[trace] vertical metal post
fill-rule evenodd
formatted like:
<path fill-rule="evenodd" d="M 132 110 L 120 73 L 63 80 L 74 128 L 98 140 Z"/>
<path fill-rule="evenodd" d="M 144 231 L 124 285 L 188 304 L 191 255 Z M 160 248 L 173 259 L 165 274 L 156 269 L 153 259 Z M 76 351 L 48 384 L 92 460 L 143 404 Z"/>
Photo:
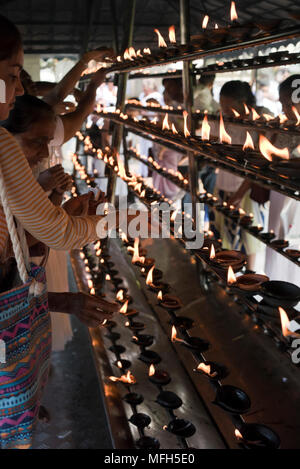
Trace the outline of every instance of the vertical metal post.
<path fill-rule="evenodd" d="M 190 117 L 192 115 L 193 99 L 193 87 L 191 70 L 192 62 L 188 61 L 183 61 L 183 84 L 184 106 Z M 186 45 L 190 40 L 190 0 L 180 0 L 180 21 L 181 43 Z M 189 178 L 190 190 L 192 201 L 192 208 L 193 216 L 195 219 L 196 213 L 196 202 L 197 184 L 198 178 L 196 161 L 193 152 L 188 152 L 189 168 Z M 192 134 L 194 134 L 193 123 L 192 119 L 189 117 L 189 126 Z"/>
<path fill-rule="evenodd" d="M 126 0 L 127 8 L 127 13 L 124 18 L 124 26 L 123 24 L 124 31 L 122 47 L 122 51 L 132 45 L 136 3 L 136 0 Z M 124 73 L 119 75 L 118 86 L 117 101 L 116 106 L 123 113 L 125 108 L 126 84 L 127 86 L 128 73 Z M 112 148 L 114 153 L 117 153 L 119 151 L 122 140 L 123 130 L 123 125 L 118 124 L 114 124 L 113 134 L 112 141 Z M 107 196 L 110 202 L 114 204 L 115 198 L 115 192 L 117 175 L 112 171 L 110 171 L 107 190 Z"/>

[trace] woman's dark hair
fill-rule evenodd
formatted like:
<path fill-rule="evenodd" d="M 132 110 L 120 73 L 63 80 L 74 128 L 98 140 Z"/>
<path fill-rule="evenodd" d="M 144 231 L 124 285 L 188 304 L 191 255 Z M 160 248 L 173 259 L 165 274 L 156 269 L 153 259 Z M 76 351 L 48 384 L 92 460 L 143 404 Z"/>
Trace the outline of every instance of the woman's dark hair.
<path fill-rule="evenodd" d="M 5 60 L 11 56 L 17 53 L 22 46 L 22 42 L 21 35 L 17 27 L 8 19 L 0 14 L 0 61 Z"/>
<path fill-rule="evenodd" d="M 55 114 L 51 106 L 42 100 L 34 96 L 28 95 L 24 95 L 16 98 L 15 105 L 10 113 L 8 119 L 1 125 L 13 134 L 18 134 L 26 132 L 33 124 L 43 119 L 48 118 L 55 118 Z"/>
<path fill-rule="evenodd" d="M 246 82 L 237 80 L 233 81 L 230 81 L 224 84 L 221 90 L 220 95 L 221 96 L 233 98 L 238 101 L 247 105 L 247 106 L 254 107 L 256 103 L 256 99 L 251 89 L 250 85 Z"/>

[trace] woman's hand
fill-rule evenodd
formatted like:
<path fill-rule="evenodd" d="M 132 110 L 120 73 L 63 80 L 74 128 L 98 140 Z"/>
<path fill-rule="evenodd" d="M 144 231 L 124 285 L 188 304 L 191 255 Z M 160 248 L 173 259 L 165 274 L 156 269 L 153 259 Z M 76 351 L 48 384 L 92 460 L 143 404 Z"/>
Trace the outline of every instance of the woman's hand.
<path fill-rule="evenodd" d="M 94 60 L 100 62 L 107 58 L 115 59 L 116 57 L 115 51 L 111 48 L 103 47 L 99 47 L 98 49 L 89 51 L 84 54 L 83 55 L 81 60 L 86 64 L 87 64 L 92 60 Z"/>
<path fill-rule="evenodd" d="M 104 320 L 111 319 L 112 315 L 120 311 L 120 305 L 115 303 L 109 302 L 100 297 L 81 292 L 79 293 L 62 293 L 48 292 L 49 310 L 55 312 L 61 312 L 77 316 L 80 321 L 89 327 L 96 327 L 101 326 Z"/>
<path fill-rule="evenodd" d="M 64 171 L 63 167 L 59 164 L 52 167 L 40 173 L 39 177 L 38 178 L 38 182 L 41 186 L 45 192 L 50 191 L 55 189 L 66 182 L 66 174 Z"/>
<path fill-rule="evenodd" d="M 93 192 L 89 192 L 78 197 L 74 197 L 70 199 L 62 205 L 62 208 L 71 216 L 85 216 L 89 214 L 89 208 L 90 200 L 93 195 Z"/>

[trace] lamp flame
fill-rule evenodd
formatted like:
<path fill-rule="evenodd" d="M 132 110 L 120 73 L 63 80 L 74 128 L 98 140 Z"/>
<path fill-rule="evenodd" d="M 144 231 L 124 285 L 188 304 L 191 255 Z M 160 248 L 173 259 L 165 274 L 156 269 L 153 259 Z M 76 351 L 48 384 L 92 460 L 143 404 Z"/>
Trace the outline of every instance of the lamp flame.
<path fill-rule="evenodd" d="M 215 258 L 216 257 L 215 252 L 214 244 L 211 245 L 210 254 L 210 258 L 211 260 Z"/>
<path fill-rule="evenodd" d="M 175 123 L 172 123 L 171 128 L 174 135 L 177 134 L 178 134 L 178 132 L 174 124 Z"/>
<path fill-rule="evenodd" d="M 170 130 L 169 124 L 168 121 L 168 114 L 166 113 L 164 118 L 163 121 L 162 126 L 162 130 Z"/>
<path fill-rule="evenodd" d="M 237 439 L 243 439 L 243 437 L 239 430 L 237 429 L 235 429 L 235 435 Z"/>
<path fill-rule="evenodd" d="M 205 29 L 206 29 L 209 21 L 209 16 L 207 15 L 205 15 L 204 19 L 203 17 L 202 28 Z"/>
<path fill-rule="evenodd" d="M 162 301 L 163 298 L 162 291 L 159 291 L 157 295 L 157 299 L 160 301 Z"/>
<path fill-rule="evenodd" d="M 233 108 L 231 108 L 232 111 L 235 117 L 238 118 L 240 117 L 240 113 Z"/>
<path fill-rule="evenodd" d="M 253 149 L 254 151 L 254 145 L 253 140 L 249 132 L 247 131 L 245 143 L 243 147 L 243 150 L 245 150 L 249 148 L 249 149 Z"/>
<path fill-rule="evenodd" d="M 211 366 L 209 365 L 205 365 L 205 363 L 201 363 L 197 366 L 197 370 L 201 370 L 202 371 L 206 374 L 210 375 L 211 371 Z"/>
<path fill-rule="evenodd" d="M 155 266 L 154 264 L 149 271 L 147 275 L 146 282 L 147 285 L 149 285 L 153 284 L 153 273 Z"/>
<path fill-rule="evenodd" d="M 117 366 L 121 369 L 122 368 L 122 364 L 120 360 L 117 362 Z"/>
<path fill-rule="evenodd" d="M 166 48 L 167 46 L 167 45 L 161 34 L 158 29 L 154 29 L 154 32 L 157 34 L 158 38 L 158 46 L 161 48 Z"/>
<path fill-rule="evenodd" d="M 169 39 L 172 44 L 176 44 L 176 41 L 175 26 L 173 25 L 169 27 Z"/>
<path fill-rule="evenodd" d="M 231 6 L 230 13 L 231 21 L 235 21 L 239 18 L 238 17 L 236 9 L 235 1 L 233 1 L 231 2 Z"/>
<path fill-rule="evenodd" d="M 123 242 L 127 242 L 128 244 L 128 240 L 126 234 L 123 232 L 122 231 L 121 238 Z"/>
<path fill-rule="evenodd" d="M 207 110 L 206 112 L 205 110 L 205 115 L 203 120 L 202 123 L 201 132 L 201 136 L 202 140 L 209 140 L 210 138 L 210 134 L 211 128 L 208 122 Z"/>
<path fill-rule="evenodd" d="M 244 103 L 245 114 L 248 115 L 250 114 L 250 111 L 247 105 Z"/>
<path fill-rule="evenodd" d="M 149 122 L 152 124 L 156 125 L 158 121 L 158 119 L 159 118 L 155 117 Z"/>
<path fill-rule="evenodd" d="M 253 121 L 255 121 L 261 118 L 260 117 L 260 116 L 254 108 L 251 108 L 252 113 L 252 117 Z"/>
<path fill-rule="evenodd" d="M 285 310 L 281 307 L 278 308 L 280 315 L 281 325 L 282 329 L 282 333 L 284 337 L 288 337 L 288 336 L 292 335 L 292 333 L 289 329 L 290 320 L 289 319 Z"/>
<path fill-rule="evenodd" d="M 149 376 L 153 376 L 155 373 L 155 367 L 152 363 L 149 368 Z"/>
<path fill-rule="evenodd" d="M 109 379 L 110 380 L 113 382 L 121 382 L 127 384 L 135 384 L 136 382 L 136 378 L 132 375 L 130 371 L 128 371 L 126 375 L 122 375 L 121 377 L 110 376 Z"/>
<path fill-rule="evenodd" d="M 227 276 L 227 283 L 228 285 L 232 285 L 236 283 L 236 278 L 234 272 L 231 265 L 230 267 L 229 265 Z"/>
<path fill-rule="evenodd" d="M 188 113 L 187 111 L 183 111 L 184 125 L 184 134 L 186 138 L 190 136 L 190 132 L 188 131 L 187 122 Z"/>
<path fill-rule="evenodd" d="M 135 47 L 130 46 L 128 51 L 129 53 L 130 59 L 133 59 L 137 57 L 136 52 L 134 48 Z"/>
<path fill-rule="evenodd" d="M 280 149 L 274 146 L 265 136 L 261 135 L 260 134 L 259 141 L 259 147 L 260 151 L 265 158 L 270 161 L 272 161 L 272 155 L 275 155 L 284 159 L 289 159 L 289 152 L 288 148 Z"/>
<path fill-rule="evenodd" d="M 127 301 L 124 303 L 120 309 L 120 313 L 122 314 L 126 314 L 127 313 L 128 305 L 129 300 L 125 300 Z"/>
<path fill-rule="evenodd" d="M 177 333 L 176 328 L 173 324 L 172 328 L 171 339 L 172 342 L 176 342 L 185 343 L 185 341 L 177 337 Z"/>
<path fill-rule="evenodd" d="M 219 131 L 220 143 L 226 143 L 230 144 L 232 143 L 232 139 L 230 135 L 226 132 L 224 124 L 223 116 L 221 112 L 220 113 L 220 124 Z"/>
<path fill-rule="evenodd" d="M 296 107 L 294 105 L 292 108 L 293 113 L 294 113 L 297 120 L 296 125 L 296 126 L 300 125 L 300 115 Z"/>

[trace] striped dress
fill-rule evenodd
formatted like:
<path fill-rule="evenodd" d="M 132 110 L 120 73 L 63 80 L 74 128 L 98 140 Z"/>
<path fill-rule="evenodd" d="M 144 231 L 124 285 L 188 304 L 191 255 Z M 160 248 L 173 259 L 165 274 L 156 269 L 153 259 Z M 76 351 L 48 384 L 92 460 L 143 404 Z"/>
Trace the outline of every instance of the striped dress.
<path fill-rule="evenodd" d="M 70 216 L 60 207 L 55 207 L 49 200 L 46 194 L 34 178 L 32 172 L 24 155 L 20 147 L 12 135 L 0 126 L 0 163 L 6 185 L 8 197 L 9 205 L 14 216 L 19 220 L 23 227 L 37 239 L 51 248 L 58 250 L 68 250 L 82 247 L 83 245 L 93 241 L 97 238 L 96 230 L 96 226 L 101 217 L 97 216 L 75 217 Z M 0 207 L 0 259 L 4 260 L 6 247 L 8 238 L 8 232 L 5 218 L 1 205 Z"/>

